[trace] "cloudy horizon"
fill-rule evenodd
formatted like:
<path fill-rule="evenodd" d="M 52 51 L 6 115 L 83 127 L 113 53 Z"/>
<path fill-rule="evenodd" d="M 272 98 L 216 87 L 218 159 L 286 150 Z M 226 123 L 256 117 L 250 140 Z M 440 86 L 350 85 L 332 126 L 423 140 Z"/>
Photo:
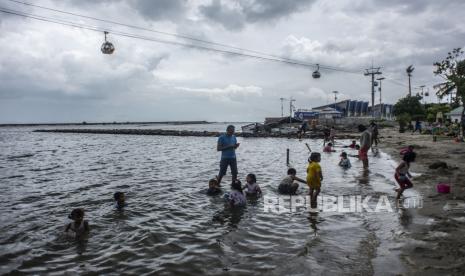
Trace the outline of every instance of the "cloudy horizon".
<path fill-rule="evenodd" d="M 104 38 L 102 33 L 39 21 L 0 12 L 0 123 L 31 123 L 196 120 L 219 121 L 263 121 L 264 117 L 281 116 L 281 97 L 296 99 L 295 108 L 309 108 L 334 102 L 334 91 L 339 91 L 338 100 L 350 99 L 371 101 L 371 89 L 370 78 L 363 75 L 364 69 L 378 65 L 386 78 L 382 83 L 382 101 L 391 104 L 407 94 L 408 79 L 404 69 L 413 63 L 412 93 L 418 92 L 418 87 L 424 84 L 432 95 L 425 100 L 437 103 L 432 86 L 441 80 L 433 75 L 433 63 L 442 60 L 452 48 L 465 47 L 465 30 L 462 26 L 461 14 L 465 7 L 465 1 L 383 1 L 373 0 L 341 1 L 303 0 L 286 1 L 272 0 L 236 0 L 232 1 L 210 0 L 132 0 L 66 1 L 48 0 L 28 1 L 36 5 L 181 35 L 271 54 L 308 63 L 334 67 L 360 73 L 352 73 L 321 69 L 321 79 L 312 79 L 311 68 L 119 36 L 111 32 L 124 32 L 159 39 L 202 45 L 202 43 L 73 16 L 5 0 L 0 0 L 0 7 L 57 19 L 90 25 L 110 30 L 108 39 L 117 47 L 113 55 L 104 55 L 99 51 Z M 379 103 L 379 91 L 374 102 Z"/>

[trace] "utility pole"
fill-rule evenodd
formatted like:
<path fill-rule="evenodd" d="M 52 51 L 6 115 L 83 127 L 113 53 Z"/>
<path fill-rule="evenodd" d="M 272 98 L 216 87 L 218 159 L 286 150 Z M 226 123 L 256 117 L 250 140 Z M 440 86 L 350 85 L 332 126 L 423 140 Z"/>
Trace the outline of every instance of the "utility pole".
<path fill-rule="evenodd" d="M 290 96 L 289 102 L 290 118 L 289 124 L 290 123 L 292 123 L 292 114 L 293 106 L 293 102 L 297 101 L 291 97 Z"/>
<path fill-rule="evenodd" d="M 280 98 L 281 104 L 281 118 L 284 117 L 283 108 L 283 103 L 285 99 L 285 98 L 280 97 L 282 98 Z"/>
<path fill-rule="evenodd" d="M 334 93 L 334 98 L 335 102 L 334 105 L 334 109 L 337 110 L 336 105 L 337 98 L 337 94 L 340 93 L 338 91 L 334 91 L 331 93 Z"/>
<path fill-rule="evenodd" d="M 371 93 L 372 99 L 372 116 L 374 116 L 374 105 L 375 87 L 375 75 L 379 75 L 383 73 L 381 72 L 380 71 L 381 67 L 374 68 L 372 64 L 372 67 L 364 70 L 366 70 L 367 71 L 363 74 L 366 76 L 370 76 L 371 74 L 372 95 Z"/>

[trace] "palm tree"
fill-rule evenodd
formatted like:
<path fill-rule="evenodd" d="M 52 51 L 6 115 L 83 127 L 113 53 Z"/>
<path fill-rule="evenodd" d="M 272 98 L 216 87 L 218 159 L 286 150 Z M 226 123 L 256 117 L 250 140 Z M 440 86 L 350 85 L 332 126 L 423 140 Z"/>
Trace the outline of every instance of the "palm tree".
<path fill-rule="evenodd" d="M 413 65 L 411 65 L 407 67 L 406 70 L 407 74 L 409 78 L 409 96 L 411 96 L 411 80 L 412 72 L 413 72 L 415 68 L 414 69 Z"/>

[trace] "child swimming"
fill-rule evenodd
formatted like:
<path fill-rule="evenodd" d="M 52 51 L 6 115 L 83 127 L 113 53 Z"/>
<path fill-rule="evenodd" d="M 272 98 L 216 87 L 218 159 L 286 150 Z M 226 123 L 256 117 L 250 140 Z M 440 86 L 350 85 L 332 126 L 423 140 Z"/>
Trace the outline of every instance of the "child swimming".
<path fill-rule="evenodd" d="M 316 208 L 317 206 L 317 197 L 320 192 L 321 186 L 321 182 L 323 179 L 321 168 L 319 164 L 320 160 L 321 162 L 321 157 L 320 153 L 314 152 L 313 152 L 309 158 L 309 164 L 307 170 L 307 183 L 310 189 L 309 194 L 310 194 L 311 204 L 311 208 Z"/>
<path fill-rule="evenodd" d="M 352 140 L 352 143 L 349 145 L 342 146 L 345 148 L 348 148 L 355 149 L 357 145 L 356 142 L 356 140 Z"/>
<path fill-rule="evenodd" d="M 71 229 L 75 233 L 76 237 L 82 236 L 83 235 L 89 232 L 89 225 L 87 221 L 83 219 L 84 217 L 84 210 L 80 208 L 76 209 L 74 209 L 68 217 L 70 219 L 74 221 L 70 223 L 66 226 L 65 232 L 67 232 Z"/>
<path fill-rule="evenodd" d="M 396 169 L 395 174 L 395 178 L 400 187 L 396 189 L 397 195 L 396 199 L 400 199 L 405 189 L 410 189 L 413 185 L 409 178 L 413 177 L 410 175 L 409 171 L 410 163 L 415 161 L 416 155 L 417 154 L 412 151 L 412 152 L 408 152 L 404 154 L 403 159 L 399 165 Z"/>
<path fill-rule="evenodd" d="M 331 143 L 329 143 L 324 147 L 323 152 L 329 153 L 332 152 L 336 152 L 334 151 L 336 150 L 332 149 L 332 145 L 334 144 Z"/>
<path fill-rule="evenodd" d="M 339 166 L 343 167 L 344 168 L 350 168 L 351 166 L 350 159 L 349 161 L 348 156 L 346 152 L 342 152 L 341 155 L 341 160 L 339 162 Z"/>
<path fill-rule="evenodd" d="M 257 196 L 261 195 L 262 192 L 260 188 L 256 182 L 256 178 L 255 174 L 248 174 L 246 178 L 245 192 L 247 196 Z"/>
<path fill-rule="evenodd" d="M 116 192 L 114 193 L 115 207 L 119 210 L 126 206 L 125 199 L 125 194 L 122 192 Z"/>
<path fill-rule="evenodd" d="M 229 193 L 228 200 L 230 204 L 231 207 L 242 207 L 246 205 L 246 199 L 243 192 L 241 182 L 238 180 L 234 180 L 231 185 L 231 192 Z"/>
<path fill-rule="evenodd" d="M 213 179 L 215 178 L 209 180 L 209 187 L 207 191 L 207 195 L 216 195 L 220 193 L 221 193 L 221 189 L 217 180 L 217 179 Z"/>
<path fill-rule="evenodd" d="M 296 170 L 293 168 L 289 168 L 287 172 L 287 176 L 282 180 L 278 187 L 278 189 L 279 193 L 284 194 L 288 194 L 292 195 L 295 194 L 299 186 L 299 184 L 293 181 L 298 181 L 302 183 L 306 183 L 306 181 L 296 176 Z"/>

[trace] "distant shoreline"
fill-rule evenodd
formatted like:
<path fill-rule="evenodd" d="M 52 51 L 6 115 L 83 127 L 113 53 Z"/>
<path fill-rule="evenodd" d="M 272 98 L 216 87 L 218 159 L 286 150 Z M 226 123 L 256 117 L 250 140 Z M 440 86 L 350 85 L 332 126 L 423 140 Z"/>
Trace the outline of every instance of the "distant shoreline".
<path fill-rule="evenodd" d="M 197 124 L 210 124 L 213 122 L 203 121 L 159 121 L 157 122 L 100 122 L 90 123 L 86 122 L 76 123 L 26 123 L 4 124 L 0 124 L 0 127 L 6 127 L 39 126 L 70 126 L 87 125 L 85 126 L 94 125 L 125 125 L 148 124 L 165 124 L 174 125 Z"/>
<path fill-rule="evenodd" d="M 115 135 L 143 135 L 166 136 L 180 136 L 203 137 L 219 137 L 223 132 L 215 131 L 200 131 L 178 130 L 152 129 L 85 129 L 81 128 L 79 129 L 39 129 L 32 131 L 35 132 L 62 133 L 108 134 Z M 259 133 L 253 134 L 238 132 L 234 133 L 238 137 L 272 138 L 297 138 L 297 134 L 267 133 Z M 355 139 L 359 137 L 360 133 L 345 132 L 347 133 L 339 133 L 337 136 L 338 139 Z M 324 134 L 321 130 L 316 132 L 308 132 L 302 137 L 306 138 L 313 139 L 323 138 Z"/>

